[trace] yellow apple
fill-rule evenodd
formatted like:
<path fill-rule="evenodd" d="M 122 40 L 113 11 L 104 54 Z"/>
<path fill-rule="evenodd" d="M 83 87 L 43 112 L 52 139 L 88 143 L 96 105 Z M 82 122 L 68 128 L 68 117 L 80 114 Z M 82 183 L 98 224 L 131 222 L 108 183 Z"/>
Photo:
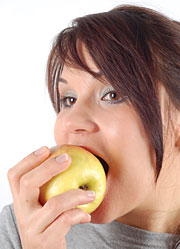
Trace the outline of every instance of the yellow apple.
<path fill-rule="evenodd" d="M 86 190 L 90 190 L 94 191 L 96 196 L 94 201 L 90 203 L 78 206 L 78 208 L 82 209 L 88 213 L 92 213 L 101 203 L 103 199 L 105 193 L 106 185 L 106 175 L 102 165 L 98 159 L 93 154 L 86 150 L 80 147 L 71 145 L 64 145 L 59 147 L 54 151 L 52 153 L 50 157 L 55 157 L 61 154 L 66 153 L 70 155 L 72 159 L 71 164 L 68 169 L 54 177 L 40 188 L 40 203 L 43 204 L 49 199 L 64 192 L 74 189 L 78 189 L 78 188 Z"/>

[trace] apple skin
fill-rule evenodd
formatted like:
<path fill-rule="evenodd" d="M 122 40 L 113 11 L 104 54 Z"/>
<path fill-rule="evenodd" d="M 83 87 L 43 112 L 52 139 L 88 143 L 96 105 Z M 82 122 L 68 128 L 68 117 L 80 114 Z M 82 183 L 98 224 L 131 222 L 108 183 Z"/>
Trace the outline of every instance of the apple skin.
<path fill-rule="evenodd" d="M 78 206 L 76 207 L 81 209 L 88 213 L 92 213 L 101 203 L 104 197 L 106 186 L 106 176 L 103 167 L 100 162 L 93 154 L 86 150 L 80 147 L 72 145 L 63 145 L 59 147 L 56 147 L 52 153 L 49 158 L 58 156 L 59 155 L 65 153 L 69 154 L 71 156 L 72 160 L 71 164 L 68 169 L 54 177 L 40 188 L 40 195 L 39 200 L 42 205 L 44 205 L 46 201 L 55 196 L 65 192 L 73 189 L 77 189 L 81 188 L 87 190 L 91 190 L 95 192 L 95 200 L 90 203 Z"/>

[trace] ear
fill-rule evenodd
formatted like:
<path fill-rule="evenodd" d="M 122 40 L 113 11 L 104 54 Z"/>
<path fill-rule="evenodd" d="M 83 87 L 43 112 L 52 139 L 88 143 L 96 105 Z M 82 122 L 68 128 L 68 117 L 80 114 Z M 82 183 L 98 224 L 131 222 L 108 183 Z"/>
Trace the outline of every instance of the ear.
<path fill-rule="evenodd" d="M 175 139 L 175 147 L 177 147 L 180 151 L 180 124 L 176 130 Z"/>

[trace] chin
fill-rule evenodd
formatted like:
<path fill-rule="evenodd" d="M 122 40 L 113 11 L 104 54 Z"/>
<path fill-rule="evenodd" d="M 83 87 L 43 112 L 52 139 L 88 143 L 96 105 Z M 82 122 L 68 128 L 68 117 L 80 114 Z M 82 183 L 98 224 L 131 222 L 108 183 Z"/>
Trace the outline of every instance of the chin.
<path fill-rule="evenodd" d="M 91 223 L 100 224 L 106 224 L 111 222 L 117 218 L 115 216 L 114 218 L 113 212 L 110 211 L 111 208 L 107 208 L 109 207 L 105 204 L 107 202 L 103 201 L 99 207 L 92 213 L 91 214 Z"/>

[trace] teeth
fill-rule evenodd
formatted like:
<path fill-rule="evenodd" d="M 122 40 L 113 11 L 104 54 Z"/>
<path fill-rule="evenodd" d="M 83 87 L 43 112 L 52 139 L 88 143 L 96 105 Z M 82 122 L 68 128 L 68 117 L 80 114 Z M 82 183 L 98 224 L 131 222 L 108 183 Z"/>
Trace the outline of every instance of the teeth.
<path fill-rule="evenodd" d="M 98 160 L 99 160 L 103 167 L 106 175 L 107 175 L 109 168 L 108 164 L 105 162 L 105 160 L 98 156 L 94 154 Z"/>

